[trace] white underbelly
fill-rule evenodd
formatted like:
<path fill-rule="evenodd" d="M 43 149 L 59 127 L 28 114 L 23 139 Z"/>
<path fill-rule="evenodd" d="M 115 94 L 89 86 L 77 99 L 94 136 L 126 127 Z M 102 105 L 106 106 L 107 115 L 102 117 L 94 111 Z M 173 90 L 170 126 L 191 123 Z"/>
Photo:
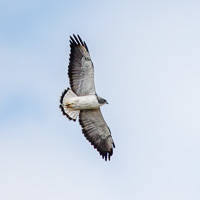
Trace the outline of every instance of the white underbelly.
<path fill-rule="evenodd" d="M 96 95 L 89 95 L 87 96 L 81 96 L 71 97 L 68 99 L 67 100 L 68 107 L 78 110 L 89 109 L 95 109 L 100 107 L 100 103 L 99 105 Z"/>

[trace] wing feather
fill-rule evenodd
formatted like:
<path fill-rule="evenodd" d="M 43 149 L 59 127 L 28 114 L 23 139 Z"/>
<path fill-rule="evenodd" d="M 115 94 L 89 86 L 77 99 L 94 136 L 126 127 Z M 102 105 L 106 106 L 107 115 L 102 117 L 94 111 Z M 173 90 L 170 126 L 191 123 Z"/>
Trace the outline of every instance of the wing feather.
<path fill-rule="evenodd" d="M 113 152 L 113 148 L 115 147 L 111 134 L 110 130 L 105 121 L 101 113 L 100 109 L 96 109 L 94 110 L 82 110 L 79 115 L 79 120 L 80 124 L 82 127 L 82 131 L 85 136 L 90 142 L 97 150 L 99 152 L 103 159 L 107 160 L 108 157 L 109 161 L 111 156 L 112 156 Z"/>
<path fill-rule="evenodd" d="M 72 91 L 78 95 L 78 96 L 82 96 L 91 94 L 95 94 L 94 74 L 94 70 L 92 60 L 91 60 L 87 46 L 85 42 L 83 42 L 79 35 L 77 36 L 73 35 L 73 36 L 74 37 L 70 36 L 70 46 L 71 50 L 70 55 L 70 60 L 68 68 L 68 75 L 70 80 L 70 84 Z"/>

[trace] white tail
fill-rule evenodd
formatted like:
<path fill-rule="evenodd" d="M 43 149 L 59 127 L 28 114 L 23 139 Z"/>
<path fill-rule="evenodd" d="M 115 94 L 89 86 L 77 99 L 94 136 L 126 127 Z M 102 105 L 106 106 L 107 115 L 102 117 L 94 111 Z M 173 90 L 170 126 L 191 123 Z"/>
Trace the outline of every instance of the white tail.
<path fill-rule="evenodd" d="M 76 121 L 77 118 L 80 112 L 79 110 L 75 110 L 66 106 L 68 99 L 72 97 L 76 97 L 77 95 L 69 88 L 63 92 L 61 97 L 60 100 L 60 107 L 62 111 L 63 115 L 67 116 L 68 118 L 68 119 Z"/>

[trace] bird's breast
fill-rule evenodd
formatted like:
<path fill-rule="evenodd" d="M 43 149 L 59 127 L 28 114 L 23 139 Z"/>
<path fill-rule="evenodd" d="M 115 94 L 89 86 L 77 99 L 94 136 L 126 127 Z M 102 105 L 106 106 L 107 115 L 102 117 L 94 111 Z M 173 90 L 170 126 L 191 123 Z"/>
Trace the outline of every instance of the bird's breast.
<path fill-rule="evenodd" d="M 96 109 L 100 107 L 100 103 L 99 105 L 96 95 L 88 95 L 86 96 L 82 96 L 72 97 L 69 99 L 68 100 L 68 105 L 69 105 L 68 107 L 78 110 L 91 109 Z"/>

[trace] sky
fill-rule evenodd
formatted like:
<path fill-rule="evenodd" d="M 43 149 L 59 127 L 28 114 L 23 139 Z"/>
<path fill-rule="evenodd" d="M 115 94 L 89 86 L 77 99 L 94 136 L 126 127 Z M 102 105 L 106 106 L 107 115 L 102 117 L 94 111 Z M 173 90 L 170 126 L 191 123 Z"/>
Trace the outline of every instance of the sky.
<path fill-rule="evenodd" d="M 77 1 L 48 1 L 0 0 L 0 7 L 0 114 L 0 198 L 6 200 L 33 200 L 37 199 L 60 200 L 72 199 L 77 200 L 103 199 L 168 200 L 177 200 L 200 199 L 200 122 L 200 55 L 200 5 L 199 1 L 176 0 L 162 1 L 154 0 L 112 1 Z M 109 104 L 102 107 L 102 113 L 111 130 L 116 147 L 110 162 L 105 162 L 84 137 L 78 122 L 74 123 L 65 118 L 59 109 L 59 99 L 61 94 L 69 85 L 67 74 L 67 69 L 69 57 L 69 36 L 74 33 L 79 34 L 86 42 L 95 67 L 95 82 L 98 95 L 106 98 Z"/>

